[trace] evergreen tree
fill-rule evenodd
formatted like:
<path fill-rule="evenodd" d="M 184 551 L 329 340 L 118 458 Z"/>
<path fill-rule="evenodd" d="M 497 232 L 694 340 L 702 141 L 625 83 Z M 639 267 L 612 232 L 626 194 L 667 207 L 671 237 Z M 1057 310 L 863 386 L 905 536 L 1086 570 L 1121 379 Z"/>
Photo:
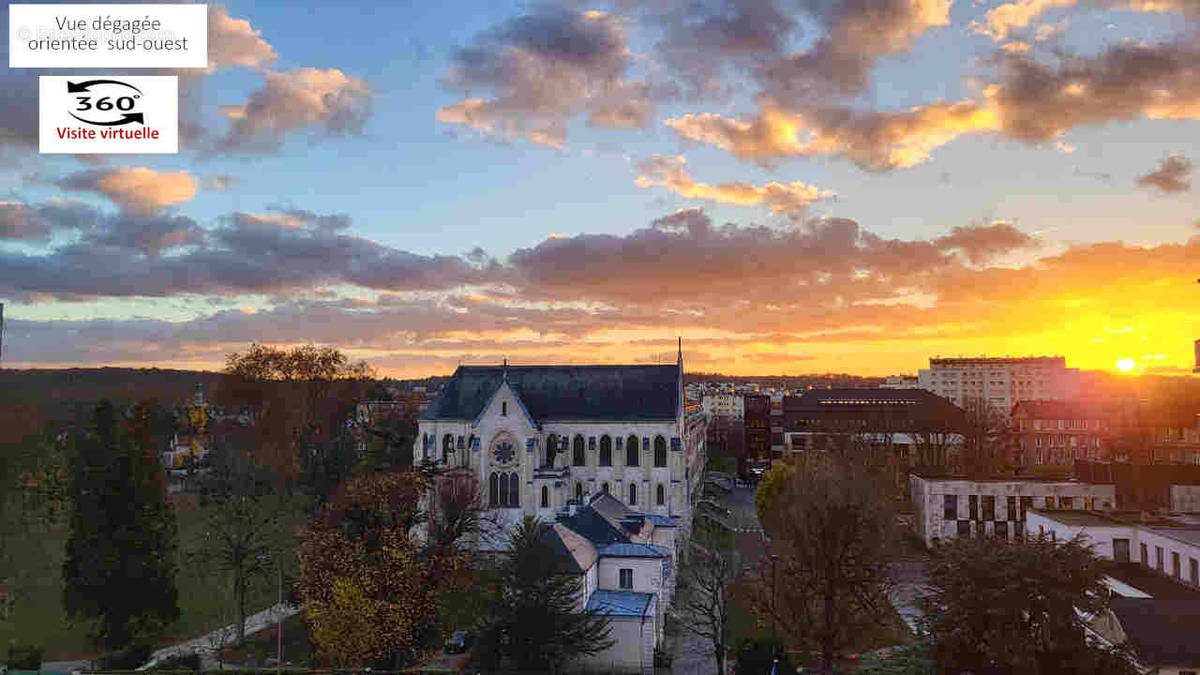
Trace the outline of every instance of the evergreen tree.
<path fill-rule="evenodd" d="M 139 404 L 125 417 L 106 400 L 95 408 L 85 433 L 75 440 L 72 460 L 70 530 L 63 567 L 63 601 L 68 617 L 92 622 L 90 635 L 97 646 L 107 650 L 121 649 L 140 639 L 153 635 L 179 616 L 175 556 L 177 530 L 174 514 L 166 500 L 165 479 L 156 450 L 157 436 L 150 405 Z"/>
<path fill-rule="evenodd" d="M 1132 675 L 1137 672 L 1122 648 L 1113 650 L 1090 644 L 1085 629 L 1087 619 L 1106 611 L 1108 594 L 1103 582 L 1105 564 L 1077 540 L 1058 543 L 1046 537 L 1021 542 L 992 538 L 959 538 L 938 547 L 930 571 L 930 595 L 926 598 L 928 627 L 940 673 L 972 672 L 982 674 L 1022 673 L 1032 675 L 1049 674 Z"/>
<path fill-rule="evenodd" d="M 493 645 L 499 654 L 511 658 L 520 669 L 554 671 L 572 658 L 599 653 L 612 645 L 610 621 L 606 615 L 593 611 L 580 611 L 584 590 L 581 576 L 566 572 L 551 539 L 550 526 L 534 517 L 527 516 L 510 535 L 509 549 L 499 565 L 500 586 L 499 597 L 492 607 L 496 613 L 484 637 L 484 643 Z"/>

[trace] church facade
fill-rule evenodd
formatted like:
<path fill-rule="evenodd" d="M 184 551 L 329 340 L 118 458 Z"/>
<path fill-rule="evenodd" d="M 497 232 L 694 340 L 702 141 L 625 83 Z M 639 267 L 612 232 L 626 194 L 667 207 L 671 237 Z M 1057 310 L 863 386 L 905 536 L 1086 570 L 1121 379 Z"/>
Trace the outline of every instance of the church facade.
<path fill-rule="evenodd" d="M 516 523 L 525 515 L 535 515 L 550 523 L 563 508 L 588 504 L 595 495 L 609 493 L 638 513 L 677 517 L 685 532 L 690 529 L 692 495 L 703 466 L 703 431 L 697 432 L 694 418 L 682 394 L 682 354 L 674 365 L 546 365 L 460 366 L 439 396 L 421 416 L 413 462 L 430 461 L 475 474 L 483 488 L 485 504 L 502 523 Z"/>

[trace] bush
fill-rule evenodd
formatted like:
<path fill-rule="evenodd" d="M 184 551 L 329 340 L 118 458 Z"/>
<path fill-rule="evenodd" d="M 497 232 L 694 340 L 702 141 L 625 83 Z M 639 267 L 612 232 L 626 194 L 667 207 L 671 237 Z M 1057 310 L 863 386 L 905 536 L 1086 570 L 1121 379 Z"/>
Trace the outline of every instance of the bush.
<path fill-rule="evenodd" d="M 776 665 L 774 659 L 778 654 L 779 660 L 777 673 L 794 673 L 796 669 L 789 655 L 783 651 L 782 642 L 777 638 L 766 637 L 757 640 L 749 639 L 742 642 L 737 649 L 735 673 L 739 675 L 766 675 L 772 672 L 772 668 Z"/>
<path fill-rule="evenodd" d="M 8 648 L 7 667 L 14 670 L 37 670 L 41 668 L 44 650 L 40 645 L 24 645 L 17 643 L 10 643 Z"/>
<path fill-rule="evenodd" d="M 150 658 L 152 651 L 151 645 L 144 643 L 136 643 L 126 648 L 105 654 L 99 660 L 97 664 L 99 670 L 134 670 L 147 662 Z"/>

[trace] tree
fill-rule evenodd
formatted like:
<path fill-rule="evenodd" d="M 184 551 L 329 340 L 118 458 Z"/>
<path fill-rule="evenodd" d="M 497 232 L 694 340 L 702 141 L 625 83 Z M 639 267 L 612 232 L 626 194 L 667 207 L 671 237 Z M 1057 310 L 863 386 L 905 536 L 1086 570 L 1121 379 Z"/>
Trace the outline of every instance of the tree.
<path fill-rule="evenodd" d="M 761 513 L 764 530 L 771 536 L 770 552 L 778 557 L 765 562 L 755 604 L 759 614 L 771 618 L 791 644 L 819 651 L 822 672 L 831 673 L 835 658 L 863 629 L 886 621 L 891 612 L 887 596 L 887 561 L 896 521 L 880 477 L 858 463 L 845 461 L 834 456 L 806 454 L 775 498 L 764 502 Z"/>
<path fill-rule="evenodd" d="M 995 472 L 1008 462 L 1008 455 L 1013 437 L 1009 429 L 1008 411 L 1000 411 L 982 396 L 964 400 L 964 414 L 962 430 L 962 441 L 958 461 L 959 467 L 969 475 L 987 475 Z"/>
<path fill-rule="evenodd" d="M 690 540 L 690 550 L 686 560 L 682 564 L 671 614 L 685 631 L 704 639 L 711 644 L 718 674 L 727 672 L 727 656 L 729 636 L 729 584 L 739 576 L 732 538 L 728 533 L 717 533 L 711 529 L 698 527 L 696 536 Z"/>
<path fill-rule="evenodd" d="M 223 405 L 247 408 L 255 414 L 250 449 L 257 462 L 272 471 L 279 486 L 289 487 L 299 479 L 320 503 L 349 472 L 356 460 L 352 424 L 355 407 L 365 396 L 374 376 L 366 362 L 351 362 L 345 354 L 334 348 L 305 345 L 288 350 L 255 343 L 244 353 L 233 352 L 227 356 L 225 374 L 218 399 Z"/>
<path fill-rule="evenodd" d="M 465 548 L 445 539 L 432 539 L 420 531 L 429 523 L 425 503 L 433 486 L 430 478 L 414 471 L 373 473 L 352 477 L 341 485 L 301 531 L 299 548 L 300 574 L 297 585 L 311 637 L 320 656 L 338 667 L 356 667 L 387 662 L 394 668 L 431 646 L 433 637 L 440 634 L 437 598 L 469 575 L 471 559 Z"/>
<path fill-rule="evenodd" d="M 930 569 L 930 592 L 925 599 L 928 629 L 933 642 L 933 655 L 942 672 L 1057 674 L 1131 675 L 1138 672 L 1120 652 L 1090 645 L 1085 636 L 1085 618 L 1105 611 L 1108 593 L 1103 583 L 1104 566 L 1079 539 L 1058 543 L 1042 536 L 1022 542 L 993 538 L 957 538 L 937 547 Z"/>
<path fill-rule="evenodd" d="M 499 596 L 493 604 L 493 615 L 484 636 L 485 642 L 495 646 L 499 655 L 511 658 L 519 668 L 554 672 L 571 659 L 600 652 L 612 646 L 610 621 L 606 615 L 594 610 L 585 611 L 580 607 L 584 589 L 582 577 L 567 572 L 552 543 L 549 525 L 532 516 L 526 516 L 510 535 L 508 548 L 499 561 Z"/>
<path fill-rule="evenodd" d="M 122 649 L 137 639 L 152 635 L 178 617 L 175 556 L 176 526 L 174 514 L 166 500 L 164 473 L 159 461 L 149 405 L 137 404 L 125 418 L 106 400 L 95 409 L 86 433 L 75 443 L 72 469 L 70 527 L 63 567 L 65 609 L 69 616 L 92 621 L 91 636 L 95 643 L 106 650 Z"/>

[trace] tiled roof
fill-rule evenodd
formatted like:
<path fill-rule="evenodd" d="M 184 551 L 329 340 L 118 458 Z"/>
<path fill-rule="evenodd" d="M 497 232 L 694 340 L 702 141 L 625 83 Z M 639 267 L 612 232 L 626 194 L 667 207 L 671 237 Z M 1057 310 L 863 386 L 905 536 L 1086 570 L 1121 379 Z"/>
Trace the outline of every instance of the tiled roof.
<path fill-rule="evenodd" d="M 586 366 L 460 366 L 444 387 L 441 394 L 422 415 L 421 419 L 474 420 L 507 374 L 508 381 L 532 417 L 540 423 L 549 420 L 646 420 L 673 419 L 677 416 L 680 399 L 678 387 L 680 370 L 678 365 Z"/>
<path fill-rule="evenodd" d="M 628 591 L 602 590 L 595 590 L 589 599 L 587 607 L 588 611 L 597 611 L 615 617 L 644 617 L 649 609 L 654 598 L 653 594 Z"/>
<path fill-rule="evenodd" d="M 600 557 L 652 558 L 660 558 L 669 557 L 667 553 L 660 547 L 648 544 L 634 543 L 613 543 L 599 549 L 598 553 Z"/>

